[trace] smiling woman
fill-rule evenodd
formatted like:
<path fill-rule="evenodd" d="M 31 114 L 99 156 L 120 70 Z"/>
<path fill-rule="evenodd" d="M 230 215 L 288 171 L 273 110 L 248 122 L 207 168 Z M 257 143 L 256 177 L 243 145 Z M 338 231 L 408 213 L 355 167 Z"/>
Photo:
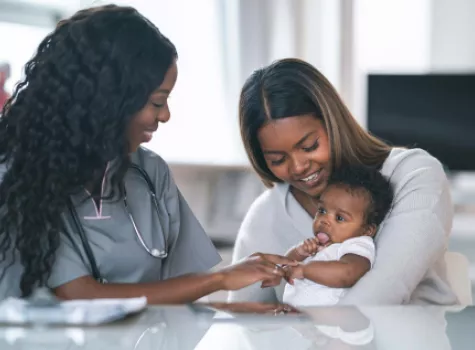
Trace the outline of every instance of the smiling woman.
<path fill-rule="evenodd" d="M 267 165 L 274 175 L 280 179 L 292 185 L 296 191 L 307 192 L 314 195 L 318 195 L 324 187 L 330 171 L 330 154 L 328 140 L 322 121 L 310 113 L 296 118 L 284 118 L 266 122 L 258 131 L 258 138 Z M 305 129 L 303 136 L 299 133 Z"/>
<path fill-rule="evenodd" d="M 347 166 L 351 167 L 360 166 L 379 171 L 395 188 L 394 204 L 390 213 L 382 223 L 375 239 L 377 253 L 374 268 L 363 277 L 340 302 L 345 303 L 378 303 L 382 304 L 421 303 L 452 304 L 457 301 L 446 279 L 444 256 L 452 221 L 452 206 L 447 178 L 439 161 L 421 149 L 394 148 L 365 131 L 355 120 L 331 84 L 318 70 L 306 62 L 295 59 L 283 59 L 256 71 L 250 76 L 242 88 L 239 107 L 241 136 L 249 158 L 255 170 L 269 189 L 254 202 L 248 212 L 237 237 L 233 259 L 237 261 L 254 249 L 282 255 L 291 247 L 312 236 L 312 220 L 317 212 L 319 197 L 326 188 L 333 172 Z M 231 301 L 253 300 L 258 301 L 282 300 L 283 289 L 282 285 L 273 289 L 263 289 L 253 286 L 231 294 Z"/>
<path fill-rule="evenodd" d="M 0 127 L 0 299 L 10 296 L 29 296 L 36 287 L 48 286 L 62 299 L 147 297 L 149 303 L 179 303 L 190 302 L 216 291 L 237 289 L 259 281 L 272 285 L 278 284 L 284 271 L 275 264 L 294 264 L 291 260 L 278 255 L 255 254 L 234 265 L 212 272 L 207 271 L 220 261 L 219 255 L 178 189 L 166 162 L 158 155 L 141 147 L 141 143 L 150 141 L 159 124 L 171 119 L 167 99 L 177 80 L 177 52 L 175 46 L 152 23 L 133 8 L 109 5 L 82 10 L 59 22 L 54 30 L 40 44 L 36 53 L 26 66 L 24 80 L 19 84 L 1 112 Z"/>

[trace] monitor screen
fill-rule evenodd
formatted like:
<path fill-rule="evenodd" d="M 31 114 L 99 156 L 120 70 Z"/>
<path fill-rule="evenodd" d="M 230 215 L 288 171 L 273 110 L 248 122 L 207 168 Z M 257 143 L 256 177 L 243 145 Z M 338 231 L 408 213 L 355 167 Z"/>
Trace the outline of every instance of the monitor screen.
<path fill-rule="evenodd" d="M 475 74 L 436 74 L 414 75 L 397 75 L 369 74 L 368 80 L 367 121 L 370 132 L 395 146 L 414 147 L 423 148 L 440 160 L 445 167 L 452 171 L 475 171 Z"/>

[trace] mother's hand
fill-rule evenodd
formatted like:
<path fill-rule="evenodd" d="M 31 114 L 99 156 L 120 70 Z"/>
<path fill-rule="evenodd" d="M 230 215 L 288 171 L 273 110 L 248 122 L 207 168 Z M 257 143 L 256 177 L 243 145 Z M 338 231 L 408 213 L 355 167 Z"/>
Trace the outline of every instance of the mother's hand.
<path fill-rule="evenodd" d="M 237 290 L 253 284 L 260 281 L 263 282 L 262 287 L 268 287 L 278 285 L 285 273 L 281 265 L 289 265 L 294 266 L 299 264 L 295 261 L 279 255 L 258 253 L 256 253 L 232 265 L 227 267 L 220 271 L 220 273 L 223 279 L 222 282 L 224 290 Z"/>

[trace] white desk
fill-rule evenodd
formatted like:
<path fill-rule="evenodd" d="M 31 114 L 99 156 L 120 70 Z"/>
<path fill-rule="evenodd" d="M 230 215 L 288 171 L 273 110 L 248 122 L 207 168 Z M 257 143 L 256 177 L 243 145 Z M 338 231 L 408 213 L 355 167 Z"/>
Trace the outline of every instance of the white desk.
<path fill-rule="evenodd" d="M 28 350 L 48 349 L 155 350 L 184 350 L 189 349 L 204 350 L 241 349 L 271 350 L 288 349 L 300 350 L 309 349 L 395 349 L 399 350 L 452 349 L 472 349 L 475 342 L 475 308 L 451 311 L 438 307 L 404 307 L 316 308 L 303 310 L 310 316 L 306 321 L 287 314 L 274 316 L 273 310 L 276 305 L 254 305 L 252 310 L 257 313 L 267 311 L 267 316 L 242 314 L 236 318 L 222 318 L 227 313 L 207 313 L 198 315 L 186 306 L 164 307 L 152 307 L 144 313 L 118 323 L 100 327 L 68 329 L 59 328 L 51 329 L 36 329 L 0 328 L 0 349 L 5 350 L 21 349 Z M 334 332 L 333 336 L 325 335 Z"/>

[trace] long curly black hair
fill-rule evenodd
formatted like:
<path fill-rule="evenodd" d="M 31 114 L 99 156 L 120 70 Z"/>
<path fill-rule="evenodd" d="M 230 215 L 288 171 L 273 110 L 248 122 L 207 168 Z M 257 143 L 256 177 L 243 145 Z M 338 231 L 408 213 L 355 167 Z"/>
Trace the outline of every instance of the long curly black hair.
<path fill-rule="evenodd" d="M 60 21 L 54 31 L 41 42 L 34 57 L 26 64 L 24 78 L 16 87 L 12 96 L 3 107 L 0 118 L 0 166 L 6 169 L 0 188 L 0 253 L 3 264 L 8 256 L 19 257 L 23 270 L 20 283 L 21 295 L 28 296 L 36 286 L 47 285 L 63 227 L 61 216 L 66 209 L 70 195 L 78 192 L 87 184 L 94 183 L 101 178 L 108 162 L 114 160 L 110 187 L 118 189 L 128 166 L 129 147 L 126 135 L 129 121 L 147 102 L 151 93 L 161 84 L 167 71 L 177 57 L 175 46 L 149 21 L 132 8 L 109 5 L 79 11 L 69 19 Z"/>

